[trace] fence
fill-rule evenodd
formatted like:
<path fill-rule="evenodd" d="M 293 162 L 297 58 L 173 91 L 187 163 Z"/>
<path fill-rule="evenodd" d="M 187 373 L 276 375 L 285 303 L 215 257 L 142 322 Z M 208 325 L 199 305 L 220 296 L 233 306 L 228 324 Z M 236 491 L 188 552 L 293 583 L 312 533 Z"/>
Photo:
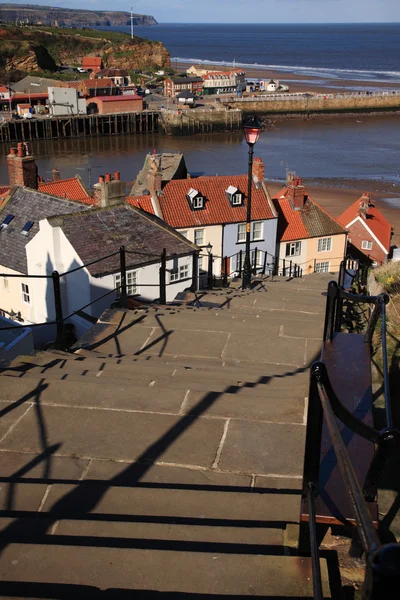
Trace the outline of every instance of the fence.
<path fill-rule="evenodd" d="M 323 418 L 326 423 L 339 468 L 353 512 L 359 540 L 366 559 L 366 571 L 363 595 L 364 600 L 397 598 L 400 579 L 400 544 L 381 545 L 366 503 L 374 501 L 377 493 L 378 478 L 388 457 L 395 448 L 398 453 L 400 445 L 400 432 L 394 427 L 389 385 L 386 339 L 386 305 L 389 300 L 387 295 L 372 296 L 351 293 L 343 289 L 344 276 L 349 270 L 355 278 L 363 276 L 353 272 L 358 266 L 346 259 L 339 274 L 339 285 L 333 281 L 329 283 L 324 330 L 324 343 L 334 343 L 335 333 L 341 332 L 346 323 L 345 303 L 360 304 L 373 307 L 363 330 L 364 343 L 371 345 L 373 333 L 380 319 L 382 343 L 386 427 L 379 431 L 360 420 L 342 404 L 332 387 L 325 364 L 321 361 L 314 364 L 311 371 L 302 499 L 307 501 L 309 518 L 309 544 L 312 559 L 314 594 L 315 600 L 322 600 L 323 596 L 317 537 L 316 501 L 320 482 L 320 460 Z M 358 480 L 338 422 L 344 424 L 350 431 L 375 444 L 374 455 L 364 482 Z"/>
<path fill-rule="evenodd" d="M 140 284 L 141 287 L 153 287 L 158 288 L 159 295 L 157 299 L 162 304 L 166 304 L 167 286 L 174 285 L 174 281 L 167 282 L 167 261 L 176 257 L 167 255 L 166 249 L 163 250 L 161 255 L 127 250 L 122 246 L 119 250 L 95 260 L 60 274 L 58 271 L 53 271 L 51 275 L 29 275 L 0 273 L 0 277 L 27 279 L 44 279 L 51 281 L 54 297 L 54 308 L 55 320 L 23 325 L 32 328 L 47 326 L 56 326 L 56 337 L 55 344 L 58 349 L 65 349 L 65 343 L 66 323 L 74 317 L 92 305 L 112 294 L 117 296 L 119 305 L 124 308 L 128 304 L 126 255 L 138 255 L 160 262 L 159 273 L 159 279 L 156 283 Z M 63 310 L 61 288 L 61 280 L 92 265 L 102 262 L 119 255 L 120 283 L 108 291 L 65 316 Z M 198 289 L 198 251 L 192 251 L 192 278 L 186 278 L 192 289 Z M 7 329 L 16 329 L 21 327 L 21 324 L 9 327 L 0 327 L 0 331 Z"/>

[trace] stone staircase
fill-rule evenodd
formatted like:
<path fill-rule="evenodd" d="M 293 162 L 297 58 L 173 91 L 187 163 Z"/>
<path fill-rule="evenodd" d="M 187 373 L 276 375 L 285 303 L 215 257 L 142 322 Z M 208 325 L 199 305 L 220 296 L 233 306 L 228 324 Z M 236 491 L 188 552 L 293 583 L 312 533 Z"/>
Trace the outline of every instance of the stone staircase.
<path fill-rule="evenodd" d="M 198 293 L 191 304 L 105 312 L 99 322 L 81 339 L 74 354 L 52 351 L 17 358 L 0 376 L 0 434 L 2 549 L 0 597 L 41 598 L 103 597 L 116 598 L 190 597 L 203 598 L 255 596 L 266 598 L 313 598 L 311 560 L 296 553 L 304 446 L 309 367 L 320 351 L 328 275 L 311 275 L 302 279 L 260 280 L 250 292 L 234 288 Z M 327 563 L 322 559 L 325 597 L 330 597 Z"/>

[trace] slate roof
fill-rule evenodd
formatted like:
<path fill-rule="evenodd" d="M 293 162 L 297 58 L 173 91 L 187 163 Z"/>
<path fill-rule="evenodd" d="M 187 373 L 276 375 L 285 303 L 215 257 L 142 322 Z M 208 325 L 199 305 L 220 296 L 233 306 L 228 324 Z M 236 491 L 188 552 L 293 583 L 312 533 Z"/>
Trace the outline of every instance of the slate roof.
<path fill-rule="evenodd" d="M 148 154 L 146 157 L 143 168 L 139 173 L 131 190 L 130 196 L 141 196 L 147 187 L 148 171 L 149 171 L 152 160 L 155 159 L 158 170 L 162 173 L 162 182 L 167 182 L 173 179 L 186 179 L 187 175 L 187 170 L 185 160 L 183 154 L 177 153 L 164 153 L 162 154 Z"/>
<path fill-rule="evenodd" d="M 127 77 L 129 76 L 129 72 L 125 69 L 111 68 L 104 68 L 96 74 L 96 78 L 101 77 Z"/>
<path fill-rule="evenodd" d="M 279 192 L 273 199 L 275 207 L 278 212 L 278 240 L 281 242 L 333 235 L 346 233 L 346 229 L 332 216 L 313 200 L 310 196 L 306 195 L 304 206 L 302 210 L 295 210 L 287 197 L 288 191 L 287 187 Z"/>
<path fill-rule="evenodd" d="M 388 253 L 390 249 L 392 226 L 390 224 L 376 206 L 370 200 L 368 195 L 365 195 L 365 199 L 369 201 L 366 215 L 366 219 L 361 218 L 365 224 L 379 240 Z M 356 201 L 338 217 L 338 221 L 346 228 L 355 219 L 359 216 L 358 214 L 361 198 Z"/>
<path fill-rule="evenodd" d="M 34 93 L 38 94 L 47 93 L 47 87 L 66 87 L 65 82 L 49 78 L 38 77 L 34 76 L 26 76 L 16 83 L 11 86 L 14 92 L 20 92 L 24 94 L 30 93 Z"/>
<path fill-rule="evenodd" d="M 14 270 L 21 273 L 27 273 L 27 263 L 25 247 L 30 240 L 34 237 L 39 230 L 39 221 L 48 217 L 71 212 L 82 212 L 88 210 L 86 206 L 64 199 L 57 198 L 26 187 L 15 187 L 8 199 L 0 206 L 0 225 L 8 214 L 15 215 L 9 225 L 0 229 L 0 265 Z M 28 235 L 20 234 L 27 221 L 34 221 Z"/>
<path fill-rule="evenodd" d="M 166 248 L 168 256 L 175 255 L 186 255 L 198 248 L 158 218 L 143 212 L 132 206 L 124 204 L 108 208 L 99 208 L 77 214 L 62 215 L 48 220 L 53 227 L 61 227 L 65 235 L 75 249 L 81 260 L 85 264 L 116 251 L 123 245 L 127 251 L 134 251 L 146 254 L 126 254 L 126 268 L 134 268 L 155 262 L 159 262 L 162 251 Z M 120 270 L 119 254 L 88 267 L 89 272 L 94 276 L 103 276 Z"/>
<path fill-rule="evenodd" d="M 196 226 L 245 222 L 247 210 L 247 192 L 248 180 L 247 175 L 236 175 L 231 176 L 204 176 L 193 179 L 175 180 L 166 184 L 159 199 L 163 215 L 166 222 L 173 227 L 189 227 Z M 251 220 L 263 220 L 277 218 L 272 205 L 269 201 L 263 186 L 255 185 L 253 180 L 252 187 L 252 205 Z M 205 209 L 192 210 L 186 196 L 191 188 L 196 189 L 205 199 Z M 240 206 L 231 206 L 227 196 L 226 191 L 229 186 L 235 186 L 244 196 L 244 203 Z"/>

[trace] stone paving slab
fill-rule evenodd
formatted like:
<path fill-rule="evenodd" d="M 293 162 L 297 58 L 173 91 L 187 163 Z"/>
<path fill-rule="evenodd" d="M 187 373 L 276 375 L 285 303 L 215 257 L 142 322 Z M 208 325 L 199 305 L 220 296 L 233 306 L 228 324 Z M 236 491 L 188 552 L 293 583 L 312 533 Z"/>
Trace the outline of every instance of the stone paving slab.
<path fill-rule="evenodd" d="M 238 421 L 232 420 L 229 424 L 227 435 L 222 450 L 219 466 L 222 470 L 233 470 L 263 474 L 279 474 L 287 476 L 302 476 L 305 436 L 305 429 L 304 425 L 274 424 Z"/>
<path fill-rule="evenodd" d="M 224 424 L 222 420 L 185 417 L 144 413 L 132 413 L 117 411 L 46 406 L 42 407 L 42 424 L 46 427 L 46 445 L 61 444 L 58 455 L 98 458 L 151 461 L 157 460 L 202 466 L 211 466 L 215 458 L 223 431 Z M 0 445 L 0 447 L 18 451 L 37 452 L 41 450 L 40 429 L 36 414 L 31 410 Z"/>
<path fill-rule="evenodd" d="M 6 407 L 0 405 L 0 440 L 6 435 L 12 425 L 16 423 L 20 418 L 22 418 L 28 407 L 27 405 L 23 404 L 13 408 L 12 412 Z M 0 401 L 5 395 L 1 388 L 0 395 Z M 10 382 L 10 387 L 13 384 Z"/>
<path fill-rule="evenodd" d="M 75 457 L 64 457 L 54 456 L 52 452 L 47 456 L 39 455 L 35 453 L 25 453 L 5 451 L 0 451 L 0 477 L 17 477 L 20 479 L 33 478 L 42 479 L 45 481 L 52 479 L 71 479 L 75 480 L 79 479 L 89 464 L 89 460 Z M 54 454 L 59 449 L 54 446 Z"/>
<path fill-rule="evenodd" d="M 87 585 L 110 590 L 110 599 L 114 596 L 111 588 L 130 590 L 136 599 L 143 597 L 141 591 L 147 590 L 176 593 L 192 593 L 218 595 L 249 595 L 265 597 L 266 589 L 270 597 L 277 596 L 312 597 L 311 563 L 309 558 L 231 554 L 216 552 L 159 551 L 113 548 L 90 548 L 57 546 L 57 553 L 53 547 L 35 544 L 13 544 L 5 550 L 0 568 L 0 577 L 8 581 L 47 582 L 57 584 Z M 321 561 L 324 581 L 328 581 L 325 561 Z M 81 596 L 87 598 L 88 590 Z M 73 591 L 70 597 L 78 597 Z M 30 583 L 29 590 L 35 589 Z M 7 590 L 3 585 L 3 592 Z"/>
<path fill-rule="evenodd" d="M 274 422 L 274 421 L 290 423 L 303 423 L 304 419 L 304 409 L 305 403 L 304 398 L 298 398 L 291 396 L 290 392 L 286 392 L 286 397 L 271 397 L 271 391 L 267 397 L 239 396 L 235 394 L 220 394 L 206 414 L 222 417 L 249 420 Z M 197 414 L 197 408 L 198 404 L 195 392 L 190 392 L 187 401 L 185 402 L 183 412 L 186 414 Z"/>
<path fill-rule="evenodd" d="M 262 356 L 281 364 L 296 366 L 303 366 L 305 363 L 306 340 L 297 338 L 293 339 L 284 337 L 279 338 L 260 335 L 251 337 L 239 334 L 232 334 L 229 339 L 223 354 L 223 358 L 235 358 L 258 361 Z"/>

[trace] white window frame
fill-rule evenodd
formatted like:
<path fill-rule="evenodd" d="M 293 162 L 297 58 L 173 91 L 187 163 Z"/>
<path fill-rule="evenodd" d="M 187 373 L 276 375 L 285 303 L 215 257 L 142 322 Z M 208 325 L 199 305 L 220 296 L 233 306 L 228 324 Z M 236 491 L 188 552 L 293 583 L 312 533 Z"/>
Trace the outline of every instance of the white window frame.
<path fill-rule="evenodd" d="M 298 256 L 301 254 L 301 241 L 297 241 L 293 242 L 290 242 L 286 243 L 285 256 L 285 257 Z M 288 246 L 289 248 L 289 254 L 288 251 Z"/>
<path fill-rule="evenodd" d="M 361 248 L 364 250 L 372 250 L 372 241 L 367 240 L 363 240 L 361 244 Z"/>
<path fill-rule="evenodd" d="M 204 228 L 202 229 L 195 229 L 194 232 L 194 243 L 199 246 L 203 246 L 204 244 L 204 235 L 205 231 Z M 197 240 L 197 236 L 200 232 L 201 234 L 201 241 L 199 241 Z"/>
<path fill-rule="evenodd" d="M 332 248 L 332 237 L 325 237 L 327 238 L 322 238 L 318 239 L 318 252 L 327 252 L 331 250 Z"/>
<path fill-rule="evenodd" d="M 245 242 L 246 238 L 246 223 L 240 223 L 238 224 L 237 233 L 237 241 L 238 243 L 242 243 Z"/>
<path fill-rule="evenodd" d="M 232 205 L 237 206 L 242 204 L 242 194 L 240 193 L 235 193 L 233 194 L 232 195 Z"/>
<path fill-rule="evenodd" d="M 251 223 L 251 237 L 252 241 L 262 240 L 263 238 L 263 222 L 261 221 L 255 221 Z M 256 231 L 256 227 L 260 226 L 260 232 L 258 236 L 256 237 L 255 229 Z"/>
<path fill-rule="evenodd" d="M 170 283 L 174 283 L 181 280 L 190 278 L 189 268 L 189 264 L 183 264 L 185 265 L 180 265 L 180 266 L 170 270 Z"/>
<path fill-rule="evenodd" d="M 320 261 L 322 262 L 317 262 L 315 266 L 315 272 L 318 273 L 326 273 L 330 271 L 330 262 L 328 261 Z"/>
<path fill-rule="evenodd" d="M 138 285 L 138 271 L 134 270 L 126 271 L 126 290 L 128 297 L 139 293 L 138 290 L 139 286 Z M 121 285 L 121 273 L 116 273 L 114 276 L 114 287 L 116 288 Z M 118 297 L 121 295 L 121 289 L 116 292 Z"/>
<path fill-rule="evenodd" d="M 21 284 L 21 291 L 22 299 L 25 304 L 30 304 L 30 294 L 29 285 L 23 282 Z"/>
<path fill-rule="evenodd" d="M 3 289 L 8 292 L 9 290 L 9 281 L 7 276 L 3 276 Z"/>
<path fill-rule="evenodd" d="M 204 199 L 202 196 L 198 196 L 194 198 L 193 197 L 192 203 L 194 209 L 199 209 L 203 208 L 204 204 Z"/>
<path fill-rule="evenodd" d="M 263 266 L 263 252 L 261 249 L 257 249 L 257 254 L 256 268 L 259 268 Z M 251 265 L 252 269 L 254 265 L 255 252 L 256 250 L 252 248 L 251 253 Z"/>
<path fill-rule="evenodd" d="M 184 231 L 180 231 L 179 233 L 186 238 L 188 237 L 188 231 L 186 230 Z"/>

